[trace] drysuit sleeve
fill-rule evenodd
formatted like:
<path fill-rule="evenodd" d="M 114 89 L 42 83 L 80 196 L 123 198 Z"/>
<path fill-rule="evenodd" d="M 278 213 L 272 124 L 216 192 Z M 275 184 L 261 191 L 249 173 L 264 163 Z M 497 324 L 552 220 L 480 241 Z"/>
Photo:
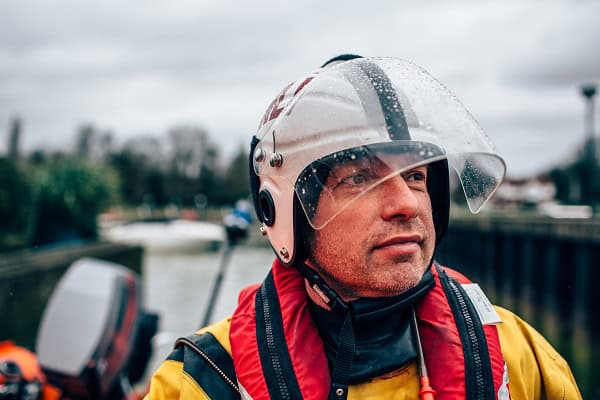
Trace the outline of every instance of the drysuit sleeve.
<path fill-rule="evenodd" d="M 206 400 L 224 398 L 224 393 L 221 393 L 219 384 L 223 384 L 220 377 L 210 368 L 204 369 L 200 366 L 205 362 L 185 346 L 179 344 L 161 365 L 151 378 L 149 392 L 144 400 L 158 400 L 195 399 Z M 230 317 L 215 324 L 202 329 L 196 332 L 196 339 L 205 334 L 211 335 L 203 339 L 210 339 L 207 344 L 212 345 L 213 352 L 215 347 L 220 349 L 222 355 L 229 359 L 231 352 L 229 338 Z M 209 356 L 213 354 L 210 347 L 202 348 Z M 206 346 L 208 341 L 201 342 Z"/>
<path fill-rule="evenodd" d="M 190 399 L 211 400 L 200 386 L 188 375 L 183 370 L 183 359 L 180 360 L 176 359 L 178 351 L 176 350 L 164 361 L 153 375 L 150 384 L 149 393 L 146 395 L 145 400 L 165 400 Z M 181 353 L 184 349 L 180 347 Z"/>
<path fill-rule="evenodd" d="M 582 397 L 568 363 L 564 359 L 549 343 L 545 338 L 532 327 L 513 313 L 500 307 L 495 307 L 503 322 L 497 326 L 503 355 L 507 365 L 509 383 L 508 386 L 512 399 L 546 399 L 550 400 L 559 399 L 581 399 Z"/>

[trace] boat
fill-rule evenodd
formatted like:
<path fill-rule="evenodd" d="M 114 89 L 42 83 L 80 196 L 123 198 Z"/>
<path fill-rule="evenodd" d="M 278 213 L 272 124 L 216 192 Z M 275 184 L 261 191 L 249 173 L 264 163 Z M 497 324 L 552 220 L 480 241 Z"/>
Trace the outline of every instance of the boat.
<path fill-rule="evenodd" d="M 225 234 L 223 226 L 213 223 L 201 221 L 193 221 L 181 219 L 153 221 L 146 221 L 132 222 L 103 228 L 101 235 L 104 240 L 127 244 L 142 245 L 147 252 L 189 252 L 212 251 L 217 250 L 225 238 Z"/>

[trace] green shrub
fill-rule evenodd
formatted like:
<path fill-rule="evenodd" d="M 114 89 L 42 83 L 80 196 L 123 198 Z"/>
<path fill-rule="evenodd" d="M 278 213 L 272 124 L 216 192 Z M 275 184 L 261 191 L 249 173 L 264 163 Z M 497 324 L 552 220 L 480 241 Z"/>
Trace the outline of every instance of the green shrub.
<path fill-rule="evenodd" d="M 105 166 L 91 164 L 81 160 L 66 158 L 61 158 L 50 161 L 36 168 L 33 176 L 34 196 L 35 200 L 31 234 L 31 244 L 35 246 L 59 242 L 94 239 L 98 237 L 97 222 L 97 215 L 118 200 L 119 180 L 114 171 Z"/>
<path fill-rule="evenodd" d="M 28 222 L 31 215 L 32 196 L 30 183 L 27 174 L 16 163 L 9 159 L 0 157 L 0 251 L 13 249 L 25 246 L 27 241 Z"/>

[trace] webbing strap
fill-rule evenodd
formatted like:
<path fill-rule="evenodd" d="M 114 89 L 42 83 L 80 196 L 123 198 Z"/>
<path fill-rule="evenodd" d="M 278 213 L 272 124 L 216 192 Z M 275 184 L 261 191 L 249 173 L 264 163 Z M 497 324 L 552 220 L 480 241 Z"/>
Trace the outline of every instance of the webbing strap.
<path fill-rule="evenodd" d="M 341 329 L 340 338 L 340 344 L 337 353 L 335 363 L 333 367 L 330 391 L 328 396 L 328 400 L 346 400 L 348 392 L 348 384 L 355 352 L 355 339 L 352 321 L 352 314 L 348 311 Z"/>

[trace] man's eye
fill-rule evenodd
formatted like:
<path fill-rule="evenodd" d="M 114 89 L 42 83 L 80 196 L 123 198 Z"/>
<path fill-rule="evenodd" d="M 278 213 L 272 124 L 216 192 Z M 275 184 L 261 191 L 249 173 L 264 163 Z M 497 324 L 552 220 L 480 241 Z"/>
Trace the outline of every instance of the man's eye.
<path fill-rule="evenodd" d="M 421 172 L 412 172 L 407 175 L 405 179 L 407 180 L 418 181 L 424 181 L 426 178 L 425 174 Z"/>
<path fill-rule="evenodd" d="M 365 184 L 368 180 L 368 178 L 366 174 L 360 173 L 359 173 L 348 176 L 341 180 L 341 183 L 351 185 L 361 185 Z"/>
<path fill-rule="evenodd" d="M 425 172 L 416 170 L 418 171 L 411 171 L 405 174 L 403 174 L 403 177 L 407 183 L 412 183 L 416 185 L 422 185 L 426 183 L 427 179 L 427 175 Z"/>

